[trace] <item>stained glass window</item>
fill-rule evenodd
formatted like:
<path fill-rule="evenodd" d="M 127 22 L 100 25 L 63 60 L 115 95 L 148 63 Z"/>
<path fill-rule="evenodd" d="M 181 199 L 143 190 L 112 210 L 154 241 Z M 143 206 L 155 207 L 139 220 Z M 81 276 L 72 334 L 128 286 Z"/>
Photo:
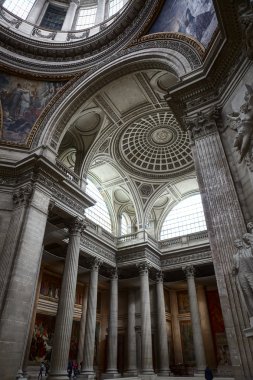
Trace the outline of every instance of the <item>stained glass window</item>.
<path fill-rule="evenodd" d="M 46 11 L 41 23 L 41 26 L 46 28 L 47 29 L 57 30 L 61 30 L 61 28 L 65 19 L 66 13 L 67 12 L 66 8 L 59 7 L 51 4 L 49 4 Z"/>

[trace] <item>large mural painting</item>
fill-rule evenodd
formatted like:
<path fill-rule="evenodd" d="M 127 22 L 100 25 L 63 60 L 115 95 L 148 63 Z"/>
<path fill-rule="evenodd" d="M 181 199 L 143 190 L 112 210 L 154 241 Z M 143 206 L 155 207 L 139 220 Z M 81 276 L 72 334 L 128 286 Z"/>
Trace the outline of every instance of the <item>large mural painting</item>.
<path fill-rule="evenodd" d="M 212 0 L 165 0 L 163 7 L 159 15 L 150 29 L 149 34 L 163 32 L 179 32 L 196 38 L 205 47 L 207 47 L 211 40 L 214 33 L 218 26 L 218 22 Z"/>
<path fill-rule="evenodd" d="M 4 73 L 0 73 L 0 141 L 6 141 L 18 144 L 24 144 L 35 122 L 48 103 L 56 93 L 64 84 L 64 82 L 49 82 L 35 81 L 8 75 Z"/>

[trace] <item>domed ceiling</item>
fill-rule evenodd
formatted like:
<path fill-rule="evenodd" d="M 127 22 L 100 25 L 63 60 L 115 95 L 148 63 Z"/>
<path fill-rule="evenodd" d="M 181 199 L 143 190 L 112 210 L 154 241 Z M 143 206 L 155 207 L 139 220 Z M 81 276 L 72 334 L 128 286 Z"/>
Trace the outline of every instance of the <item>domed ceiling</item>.
<path fill-rule="evenodd" d="M 83 168 L 83 177 L 87 176 L 97 184 L 105 197 L 113 207 L 115 216 L 124 210 L 140 225 L 144 225 L 152 214 L 152 220 L 161 218 L 171 205 L 178 202 L 184 197 L 198 191 L 188 134 L 182 130 L 164 98 L 165 80 L 161 87 L 161 79 L 170 75 L 163 70 L 150 69 L 126 75 L 112 81 L 81 106 L 79 111 L 71 119 L 69 127 L 79 145 L 83 142 L 86 151 L 85 164 Z M 97 132 L 95 140 L 87 152 L 87 140 L 90 129 Z M 98 118 L 100 122 L 100 128 L 90 128 Z M 183 183 L 182 187 L 177 187 L 177 183 Z M 178 79 L 174 76 L 173 83 Z M 67 147 L 71 152 L 71 145 Z"/>

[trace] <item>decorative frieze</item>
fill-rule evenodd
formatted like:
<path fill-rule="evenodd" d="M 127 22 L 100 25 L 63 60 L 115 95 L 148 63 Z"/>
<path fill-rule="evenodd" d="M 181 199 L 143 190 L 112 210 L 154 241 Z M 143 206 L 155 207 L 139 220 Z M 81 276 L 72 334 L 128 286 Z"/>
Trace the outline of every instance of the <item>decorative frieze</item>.
<path fill-rule="evenodd" d="M 114 251 L 110 251 L 106 248 L 100 245 L 99 245 L 93 241 L 92 241 L 86 236 L 81 236 L 81 245 L 82 251 L 87 252 L 93 255 L 98 255 L 104 259 L 108 260 L 114 263 L 115 263 L 115 254 L 112 252 Z"/>
<path fill-rule="evenodd" d="M 161 263 L 162 267 L 169 266 L 167 267 L 174 266 L 180 266 L 180 264 L 187 262 L 195 262 L 208 259 L 211 262 L 212 259 L 210 251 L 204 251 L 206 252 L 202 252 L 189 255 L 179 256 L 162 260 Z"/>

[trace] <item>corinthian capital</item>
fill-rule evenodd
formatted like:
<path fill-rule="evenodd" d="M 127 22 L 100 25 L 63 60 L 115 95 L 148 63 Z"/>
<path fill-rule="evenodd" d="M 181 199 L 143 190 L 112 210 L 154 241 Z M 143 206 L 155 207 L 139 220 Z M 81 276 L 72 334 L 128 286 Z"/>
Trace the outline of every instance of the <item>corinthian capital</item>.
<path fill-rule="evenodd" d="M 156 282 L 159 283 L 163 283 L 163 273 L 164 272 L 160 271 L 156 273 Z"/>
<path fill-rule="evenodd" d="M 16 190 L 13 195 L 13 202 L 16 207 L 22 205 L 24 205 L 28 203 L 31 197 L 33 188 L 32 187 L 30 184 L 28 184 Z"/>
<path fill-rule="evenodd" d="M 84 220 L 79 218 L 78 216 L 77 218 L 75 218 L 73 222 L 70 224 L 69 229 L 70 234 L 75 234 L 82 233 L 83 231 L 86 227 L 84 223 Z"/>
<path fill-rule="evenodd" d="M 184 272 L 187 278 L 194 278 L 196 273 L 196 269 L 193 267 L 195 266 L 189 265 L 182 268 L 182 269 Z"/>
<path fill-rule="evenodd" d="M 150 264 L 145 262 L 143 263 L 137 264 L 137 267 L 139 270 L 140 275 L 148 275 L 150 267 Z"/>
<path fill-rule="evenodd" d="M 187 117 L 185 119 L 185 123 L 186 127 L 189 132 L 191 140 L 196 140 L 194 139 L 200 138 L 212 133 L 217 132 L 218 128 L 220 125 L 220 109 L 216 107 L 205 113 L 203 112 L 198 112 L 195 116 Z"/>

